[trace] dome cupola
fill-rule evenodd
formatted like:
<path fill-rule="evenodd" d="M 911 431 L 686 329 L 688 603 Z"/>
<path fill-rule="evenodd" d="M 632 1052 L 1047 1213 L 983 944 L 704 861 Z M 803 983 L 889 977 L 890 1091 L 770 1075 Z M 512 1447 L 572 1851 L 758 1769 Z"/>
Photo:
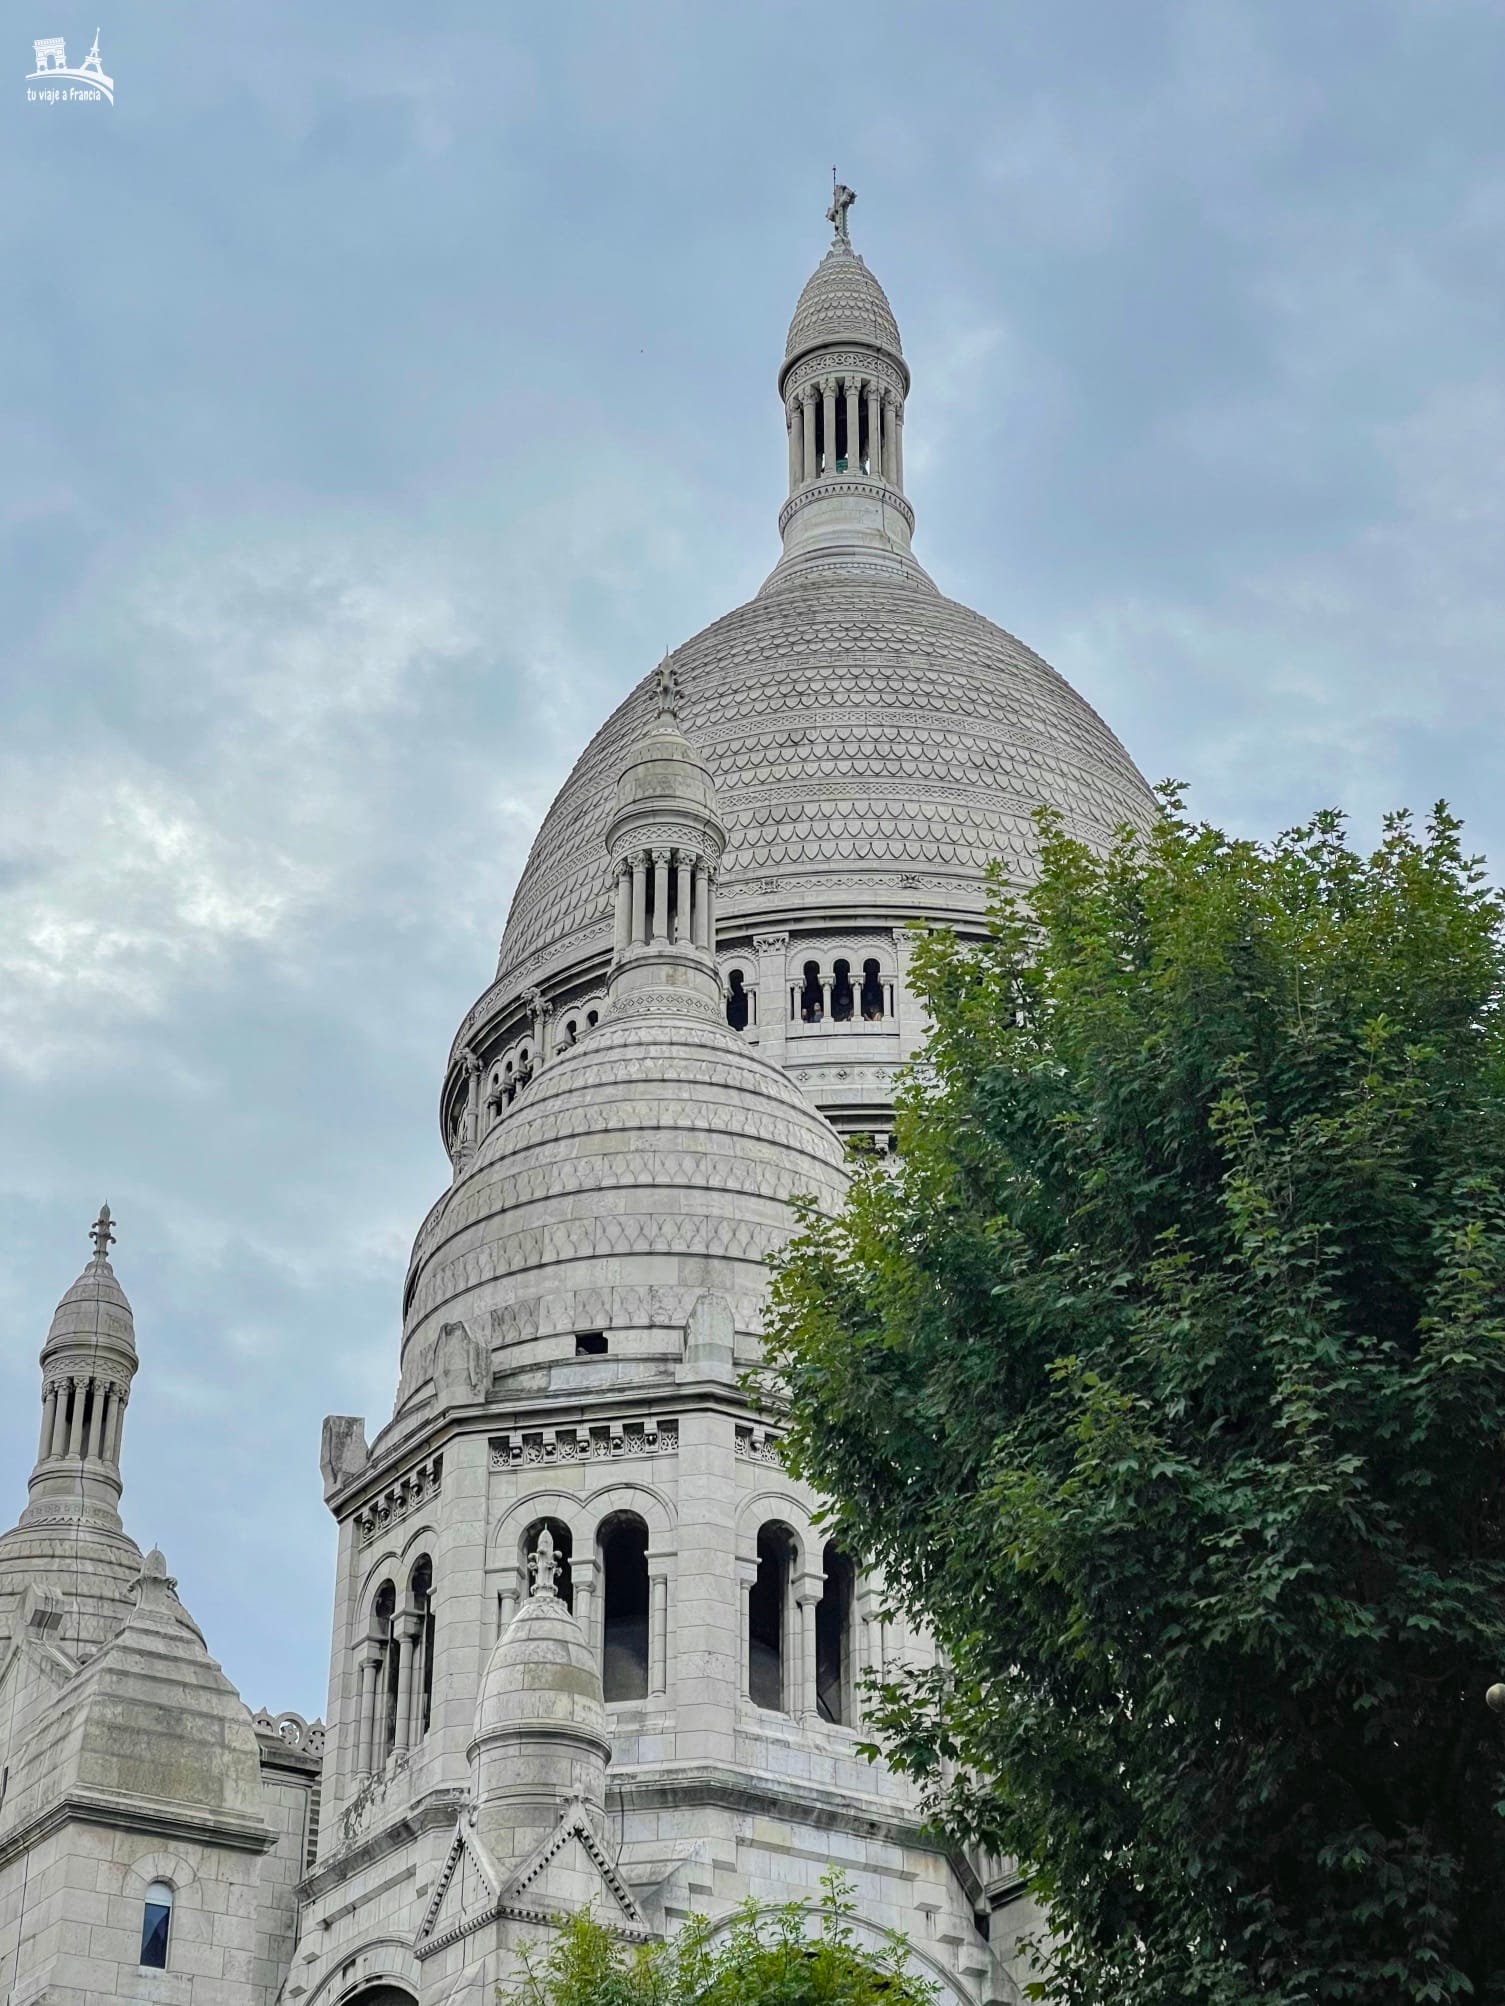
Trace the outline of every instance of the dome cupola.
<path fill-rule="evenodd" d="M 721 986 L 715 959 L 714 885 L 726 838 L 710 773 L 679 727 L 673 667 L 666 658 L 658 670 L 655 715 L 628 752 L 617 781 L 614 812 L 604 835 L 615 888 L 615 926 L 609 990 L 612 1011 L 678 1004 L 701 1016 L 718 1014 Z"/>
<path fill-rule="evenodd" d="M 895 316 L 881 285 L 851 244 L 848 213 L 857 195 L 838 181 L 826 219 L 833 224 L 833 242 L 800 295 L 790 326 L 778 383 L 785 407 L 789 493 L 778 519 L 785 552 L 763 591 L 820 570 L 843 569 L 935 589 L 910 552 L 913 511 L 904 493 L 903 420 L 910 379 Z"/>

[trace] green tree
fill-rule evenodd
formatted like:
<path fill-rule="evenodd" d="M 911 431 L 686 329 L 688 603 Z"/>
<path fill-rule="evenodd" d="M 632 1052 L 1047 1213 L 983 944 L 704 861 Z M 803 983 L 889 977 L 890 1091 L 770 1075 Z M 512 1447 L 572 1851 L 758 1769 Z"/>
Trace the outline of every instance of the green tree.
<path fill-rule="evenodd" d="M 1373 856 L 1357 854 L 1334 813 L 1261 846 L 1188 822 L 1172 789 L 1155 834 L 1096 858 L 1042 816 L 1043 876 L 1026 901 L 996 891 L 991 939 L 972 949 L 936 935 L 914 957 L 935 1030 L 900 1106 L 898 1168 L 860 1170 L 844 1217 L 807 1223 L 776 1278 L 768 1357 L 790 1404 L 786 1460 L 833 1500 L 831 1524 L 941 1644 L 943 1669 L 892 1678 L 877 1701 L 878 1734 L 950 1831 L 1019 1859 L 1051 1920 L 1043 1995 L 1082 2006 L 1252 2006 L 1505 2000 L 1505 1743 L 1483 1693 L 1505 1670 L 1505 913 L 1441 807 L 1421 834 L 1397 814 Z"/>
<path fill-rule="evenodd" d="M 769 1908 L 750 1901 L 736 1912 L 728 1929 L 713 1940 L 711 1921 L 696 1916 L 668 1942 L 630 1947 L 587 1912 L 562 1924 L 546 1954 L 525 1958 L 519 1976 L 497 1993 L 502 2006 L 929 2006 L 934 1989 L 908 1972 L 906 1942 L 895 1937 L 877 1958 L 860 1950 L 851 1924 L 855 1911 L 850 1885 L 839 1873 L 824 1877 L 818 1929 L 811 1935 L 806 1907 L 799 1901 Z"/>

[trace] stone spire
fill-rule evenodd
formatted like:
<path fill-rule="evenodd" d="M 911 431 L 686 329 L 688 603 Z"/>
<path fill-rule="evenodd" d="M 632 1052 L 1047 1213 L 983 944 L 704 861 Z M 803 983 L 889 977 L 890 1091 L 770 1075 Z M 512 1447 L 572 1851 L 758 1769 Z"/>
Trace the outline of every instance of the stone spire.
<path fill-rule="evenodd" d="M 833 225 L 832 243 L 801 294 L 789 329 L 779 383 L 788 434 L 789 493 L 779 518 L 785 553 L 765 589 L 813 569 L 844 569 L 932 587 L 909 549 L 914 516 L 904 491 L 903 423 L 910 378 L 894 314 L 882 287 L 851 244 L 849 218 L 856 192 L 834 178 L 833 197 L 825 218 Z"/>
<path fill-rule="evenodd" d="M 667 655 L 657 671 L 655 716 L 629 750 L 618 777 L 614 811 L 605 839 L 616 887 L 614 950 L 608 981 L 611 1013 L 684 1014 L 721 1019 L 721 979 L 715 956 L 714 898 L 716 875 L 726 839 L 709 770 L 680 728 L 673 665 Z"/>
<path fill-rule="evenodd" d="M 40 1356 L 42 1375 L 42 1418 L 39 1445 L 22 1524 L 41 1519 L 53 1524 L 68 1516 L 119 1531 L 120 1453 L 125 1411 L 137 1364 L 132 1310 L 107 1257 L 115 1238 L 110 1210 L 106 1203 L 89 1231 L 95 1252 L 82 1273 L 59 1303 Z"/>

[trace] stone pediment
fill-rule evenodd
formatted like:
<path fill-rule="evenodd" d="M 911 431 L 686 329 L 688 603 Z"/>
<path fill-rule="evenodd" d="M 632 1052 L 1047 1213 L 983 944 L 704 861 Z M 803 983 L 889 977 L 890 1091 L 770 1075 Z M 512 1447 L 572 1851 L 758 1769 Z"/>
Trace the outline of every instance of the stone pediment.
<path fill-rule="evenodd" d="M 571 1803 L 547 1840 L 521 1864 L 502 1873 L 466 1819 L 461 1819 L 415 1940 L 415 1955 L 421 1959 L 492 1922 L 503 1919 L 548 1925 L 589 1908 L 613 1932 L 639 1941 L 652 1934 L 634 1896 L 603 1847 L 582 1804 Z"/>

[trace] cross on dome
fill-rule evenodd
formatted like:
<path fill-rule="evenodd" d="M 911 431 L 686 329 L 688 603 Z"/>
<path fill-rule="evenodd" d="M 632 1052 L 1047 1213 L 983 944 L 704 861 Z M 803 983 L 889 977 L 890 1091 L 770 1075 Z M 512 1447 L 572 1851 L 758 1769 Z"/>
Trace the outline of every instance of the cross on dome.
<path fill-rule="evenodd" d="M 94 1259 L 97 1264 L 107 1262 L 109 1246 L 114 1243 L 116 1237 L 112 1229 L 110 1208 L 107 1203 L 102 1205 L 99 1215 L 90 1230 L 90 1236 L 95 1248 Z"/>
<path fill-rule="evenodd" d="M 847 211 L 857 198 L 854 190 L 838 181 L 833 167 L 833 203 L 826 213 L 826 219 L 833 224 L 836 243 L 850 245 Z"/>

